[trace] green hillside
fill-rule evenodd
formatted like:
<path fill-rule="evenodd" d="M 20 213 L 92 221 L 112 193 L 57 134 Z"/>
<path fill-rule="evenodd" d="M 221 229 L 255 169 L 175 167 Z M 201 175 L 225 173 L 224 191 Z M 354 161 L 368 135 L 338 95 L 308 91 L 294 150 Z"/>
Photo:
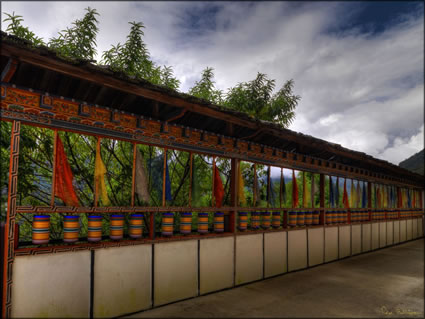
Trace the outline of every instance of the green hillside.
<path fill-rule="evenodd" d="M 410 170 L 410 171 L 424 175 L 424 149 L 405 160 L 399 163 L 399 166 L 406 169 Z"/>

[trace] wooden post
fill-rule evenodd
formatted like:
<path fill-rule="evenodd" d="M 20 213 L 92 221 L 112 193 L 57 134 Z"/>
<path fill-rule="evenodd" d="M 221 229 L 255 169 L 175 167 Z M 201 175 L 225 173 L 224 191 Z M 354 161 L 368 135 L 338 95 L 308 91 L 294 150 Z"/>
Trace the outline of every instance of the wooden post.
<path fill-rule="evenodd" d="M 282 208 L 282 198 L 283 182 L 283 168 L 281 168 L 280 184 L 280 188 L 279 197 L 280 204 L 279 207 Z"/>
<path fill-rule="evenodd" d="M 135 201 L 135 184 L 136 166 L 136 160 L 137 144 L 135 143 L 133 143 L 133 158 L 132 177 L 132 185 L 131 202 L 131 206 L 134 207 Z"/>
<path fill-rule="evenodd" d="M 166 190 L 166 174 L 167 156 L 167 148 L 164 148 L 163 166 L 163 177 L 162 194 L 162 207 L 165 207 L 166 205 L 166 198 L 165 194 Z"/>
<path fill-rule="evenodd" d="M 254 172 L 254 177 L 253 182 L 254 180 L 253 191 L 253 206 L 256 207 L 257 197 L 256 199 L 257 195 L 257 179 L 256 168 L 256 164 L 255 162 L 253 166 Z"/>
<path fill-rule="evenodd" d="M 268 169 L 267 184 L 267 208 L 271 207 L 270 206 L 271 194 L 271 179 L 270 181 L 271 175 L 271 167 L 270 165 Z"/>
<path fill-rule="evenodd" d="M 190 159 L 190 170 L 189 175 L 190 173 L 189 180 L 190 178 L 189 185 L 189 207 L 192 207 L 192 188 L 193 172 L 193 153 L 191 152 L 189 153 Z"/>
<path fill-rule="evenodd" d="M 54 133 L 53 152 L 53 165 L 52 180 L 51 199 L 51 204 L 52 208 L 54 206 L 55 198 L 55 188 L 56 180 L 55 182 L 56 176 L 56 164 L 57 166 L 56 160 L 57 144 L 58 132 L 55 128 Z"/>
<path fill-rule="evenodd" d="M 367 196 L 368 200 L 368 213 L 369 217 L 368 220 L 371 221 L 372 217 L 372 210 L 371 212 L 372 206 L 372 186 L 371 182 L 368 182 Z"/>
<path fill-rule="evenodd" d="M 96 176 L 95 178 L 95 186 L 94 203 L 94 207 L 97 207 L 98 205 L 98 199 L 99 195 L 98 193 L 99 191 L 98 186 L 98 182 L 96 180 Z M 100 151 L 101 142 L 101 138 L 99 137 L 97 138 L 96 153 L 96 157 L 98 152 L 100 157 L 101 156 Z M 96 166 L 96 163 L 95 164 Z"/>
<path fill-rule="evenodd" d="M 215 196 L 214 192 L 215 182 L 215 173 L 216 165 L 215 156 L 213 156 L 212 171 L 212 201 L 211 206 L 214 207 L 215 205 Z"/>
<path fill-rule="evenodd" d="M 238 190 L 239 185 L 237 184 L 239 183 L 238 178 L 239 175 L 237 173 L 239 169 L 240 171 L 240 161 L 232 157 L 231 162 L 231 179 L 230 184 L 231 206 L 234 207 L 239 207 Z M 237 211 L 235 208 L 234 210 L 230 212 L 229 221 L 229 231 L 233 233 L 237 232 L 236 231 L 236 217 Z"/>
<path fill-rule="evenodd" d="M 21 122 L 13 121 L 12 125 L 11 136 L 9 167 L 8 188 L 8 200 L 6 220 L 4 231 L 4 246 L 3 261 L 1 267 L 3 267 L 2 290 L 2 317 L 6 318 L 11 316 L 12 281 L 12 271 L 14 259 L 15 235 L 16 237 L 15 228 L 16 204 L 18 180 L 19 153 L 20 133 Z"/>
<path fill-rule="evenodd" d="M 324 225 L 325 221 L 325 186 L 324 188 L 325 180 L 325 176 L 322 174 L 320 174 L 319 184 L 320 200 L 320 217 L 319 221 L 320 225 Z"/>

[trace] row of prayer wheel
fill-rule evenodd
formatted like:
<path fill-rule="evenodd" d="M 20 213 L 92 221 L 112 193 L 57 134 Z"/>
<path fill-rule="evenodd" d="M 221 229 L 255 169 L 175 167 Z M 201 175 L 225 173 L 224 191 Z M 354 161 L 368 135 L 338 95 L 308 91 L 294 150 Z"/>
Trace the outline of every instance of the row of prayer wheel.
<path fill-rule="evenodd" d="M 263 229 L 268 229 L 271 227 L 276 229 L 281 226 L 281 212 L 251 212 L 250 228 L 254 230 L 262 228 Z M 239 212 L 238 215 L 239 219 L 238 220 L 238 228 L 240 231 L 244 231 L 248 229 L 248 212 Z"/>
<path fill-rule="evenodd" d="M 288 224 L 290 227 L 301 226 L 319 225 L 319 221 L 320 213 L 319 211 L 291 211 L 289 212 L 288 213 Z"/>
<path fill-rule="evenodd" d="M 174 214 L 170 212 L 162 213 L 162 219 L 161 232 L 162 236 L 172 236 L 174 229 Z M 192 212 L 181 212 L 180 215 L 180 233 L 186 235 L 192 232 Z M 208 212 L 198 212 L 198 218 L 197 233 L 204 234 L 209 232 L 208 224 L 209 218 Z M 219 233 L 224 232 L 224 212 L 214 212 L 213 228 L 214 232 Z"/>
<path fill-rule="evenodd" d="M 347 223 L 348 221 L 347 211 L 327 211 L 325 215 L 325 223 L 328 224 L 334 224 Z"/>
<path fill-rule="evenodd" d="M 46 244 L 49 242 L 50 232 L 50 215 L 36 215 L 33 217 L 32 230 L 32 240 L 33 244 Z M 65 215 L 63 223 L 63 242 L 72 243 L 78 241 L 80 229 L 79 216 L 73 215 Z M 101 241 L 102 237 L 102 222 L 103 216 L 88 215 L 88 227 L 87 240 L 91 242 Z M 123 238 L 124 232 L 124 215 L 110 215 L 110 238 L 114 240 L 119 240 Z M 129 237 L 136 239 L 142 237 L 143 229 L 143 214 L 131 214 L 129 221 Z"/>
<path fill-rule="evenodd" d="M 369 219 L 369 212 L 367 211 L 360 211 L 354 210 L 352 211 L 351 212 L 351 222 L 361 222 L 368 221 Z"/>

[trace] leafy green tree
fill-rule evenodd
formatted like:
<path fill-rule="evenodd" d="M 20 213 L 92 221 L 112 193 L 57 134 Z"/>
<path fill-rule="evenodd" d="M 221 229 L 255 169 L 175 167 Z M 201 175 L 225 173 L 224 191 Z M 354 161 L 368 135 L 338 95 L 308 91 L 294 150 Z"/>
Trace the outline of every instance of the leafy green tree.
<path fill-rule="evenodd" d="M 57 38 L 51 38 L 48 44 L 49 47 L 54 49 L 61 55 L 66 57 L 92 60 L 96 54 L 96 37 L 99 30 L 97 26 L 98 22 L 96 16 L 100 15 L 96 10 L 89 7 L 85 9 L 87 12 L 82 19 L 78 19 L 72 23 L 73 27 L 62 30 Z"/>
<path fill-rule="evenodd" d="M 241 83 L 234 87 L 229 89 L 224 105 L 229 108 L 247 113 L 254 118 L 273 122 L 285 127 L 289 126 L 295 118 L 295 109 L 301 96 L 294 95 L 292 91 L 294 82 L 291 80 L 287 81 L 276 93 L 273 93 L 275 86 L 275 80 L 269 79 L 266 74 L 258 73 L 256 78 L 252 81 Z"/>
<path fill-rule="evenodd" d="M 188 93 L 192 95 L 209 101 L 216 104 L 221 104 L 223 101 L 223 96 L 222 91 L 215 88 L 214 73 L 214 69 L 207 66 L 202 72 L 201 79 L 195 83 L 195 85 L 190 89 Z"/>
<path fill-rule="evenodd" d="M 15 15 L 14 11 L 12 14 L 4 13 L 9 17 L 3 20 L 3 22 L 5 22 L 10 21 L 8 26 L 5 31 L 18 37 L 22 38 L 31 42 L 35 45 L 44 45 L 42 38 L 38 37 L 31 31 L 26 27 L 22 26 L 21 21 L 22 23 L 23 19 L 21 15 L 17 15 Z"/>
<path fill-rule="evenodd" d="M 162 68 L 158 66 L 151 60 L 149 52 L 143 40 L 144 33 L 143 29 L 145 28 L 142 22 L 128 22 L 131 26 L 130 33 L 128 34 L 126 42 L 122 46 L 119 42 L 116 46 L 112 45 L 111 49 L 103 52 L 101 63 L 105 64 L 111 67 L 113 70 L 122 72 L 133 77 L 147 80 L 154 84 L 163 85 L 176 90 L 180 86 L 180 81 L 173 77 L 173 72 L 171 67 L 166 67 Z"/>

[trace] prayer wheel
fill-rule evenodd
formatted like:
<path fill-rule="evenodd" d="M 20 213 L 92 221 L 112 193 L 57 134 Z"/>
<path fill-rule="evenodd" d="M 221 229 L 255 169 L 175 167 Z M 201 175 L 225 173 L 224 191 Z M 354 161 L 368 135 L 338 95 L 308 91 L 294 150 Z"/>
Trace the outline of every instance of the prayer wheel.
<path fill-rule="evenodd" d="M 130 216 L 129 225 L 129 236 L 134 239 L 141 238 L 143 234 L 143 229 L 144 221 L 143 216 L 144 218 L 144 214 L 133 214 Z"/>
<path fill-rule="evenodd" d="M 48 215 L 34 215 L 33 219 L 32 228 L 32 243 L 35 244 L 46 244 L 49 242 L 50 228 L 50 216 Z"/>
<path fill-rule="evenodd" d="M 198 233 L 208 233 L 208 226 L 209 216 L 208 212 L 199 212 L 198 215 Z"/>
<path fill-rule="evenodd" d="M 313 212 L 311 211 L 306 211 L 305 214 L 305 225 L 307 225 L 308 226 L 313 224 Z"/>
<path fill-rule="evenodd" d="M 314 211 L 313 214 L 313 224 L 315 225 L 319 225 L 320 221 L 320 212 L 318 211 Z"/>
<path fill-rule="evenodd" d="M 244 231 L 247 229 L 248 221 L 248 213 L 246 212 L 240 212 L 238 213 L 239 217 L 238 226 L 239 230 Z"/>
<path fill-rule="evenodd" d="M 166 212 L 162 213 L 162 232 L 161 232 L 163 236 L 172 236 L 173 234 L 174 215 L 173 213 L 169 212 Z"/>
<path fill-rule="evenodd" d="M 79 235 L 79 216 L 73 215 L 66 215 L 68 216 L 64 216 L 63 229 L 63 241 L 69 243 L 78 241 Z"/>
<path fill-rule="evenodd" d="M 251 212 L 251 229 L 259 229 L 260 225 L 260 213 L 258 212 Z"/>
<path fill-rule="evenodd" d="M 334 212 L 330 211 L 326 211 L 325 216 L 325 223 L 327 224 L 331 224 L 332 222 L 332 216 L 333 218 L 332 213 Z"/>
<path fill-rule="evenodd" d="M 119 240 L 123 238 L 124 224 L 124 215 L 120 214 L 116 214 L 118 215 L 111 215 L 110 220 L 110 238 L 113 240 Z"/>
<path fill-rule="evenodd" d="M 305 212 L 299 211 L 297 214 L 297 226 L 304 226 L 305 224 Z"/>
<path fill-rule="evenodd" d="M 267 229 L 270 228 L 271 224 L 271 213 L 269 212 L 262 212 L 262 219 L 261 226 L 263 229 Z"/>
<path fill-rule="evenodd" d="M 281 225 L 281 213 L 276 211 L 272 213 L 272 228 L 278 229 Z"/>
<path fill-rule="evenodd" d="M 224 213 L 222 212 L 215 212 L 214 217 L 214 231 L 218 233 L 219 232 L 224 232 Z"/>
<path fill-rule="evenodd" d="M 192 213 L 190 212 L 182 212 L 180 215 L 180 233 L 183 234 L 189 234 L 191 233 L 192 219 Z"/>
<path fill-rule="evenodd" d="M 89 215 L 88 218 L 88 241 L 94 242 L 99 241 L 102 239 L 102 216 L 95 216 Z"/>
<path fill-rule="evenodd" d="M 290 211 L 288 214 L 289 218 L 288 216 L 288 225 L 292 227 L 295 227 L 297 224 L 297 212 L 295 211 Z"/>
<path fill-rule="evenodd" d="M 338 223 L 338 215 L 337 211 L 331 211 L 331 224 L 335 224 Z"/>

